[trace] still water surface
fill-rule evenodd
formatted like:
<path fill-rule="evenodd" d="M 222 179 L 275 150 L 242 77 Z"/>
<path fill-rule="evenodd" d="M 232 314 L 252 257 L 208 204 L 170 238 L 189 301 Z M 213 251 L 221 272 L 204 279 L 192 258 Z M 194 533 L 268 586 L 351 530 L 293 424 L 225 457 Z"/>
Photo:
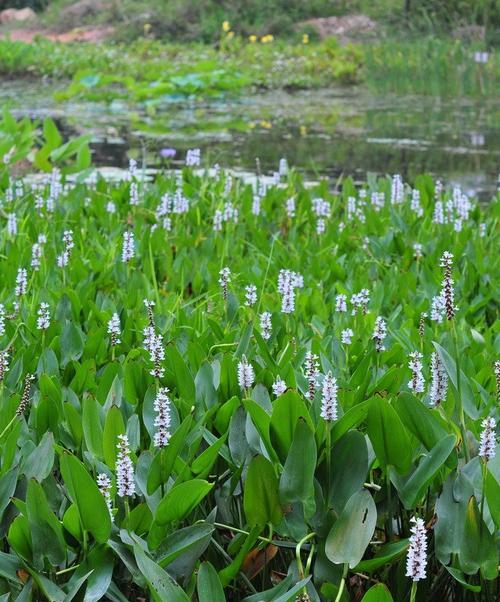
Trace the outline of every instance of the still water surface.
<path fill-rule="evenodd" d="M 417 173 L 428 172 L 448 182 L 461 184 L 465 191 L 486 200 L 497 190 L 500 167 L 500 99 L 468 99 L 374 95 L 361 88 L 342 88 L 314 91 L 257 93 L 238 97 L 203 101 L 171 97 L 158 104 L 132 107 L 122 100 L 108 104 L 79 101 L 56 103 L 52 96 L 53 88 L 48 85 L 35 90 L 27 81 L 14 81 L 4 85 L 0 94 L 0 103 L 13 109 L 14 114 L 42 118 L 50 114 L 67 136 L 86 133 L 91 133 L 95 164 L 123 167 L 127 164 L 129 154 L 145 157 L 149 167 L 161 165 L 161 148 L 175 148 L 179 159 L 183 158 L 187 148 L 198 146 L 210 163 L 253 169 L 257 156 L 264 171 L 275 170 L 280 157 L 285 156 L 290 164 L 310 174 L 337 177 L 341 174 L 350 174 L 363 179 L 367 172 L 401 174 L 410 181 Z"/>

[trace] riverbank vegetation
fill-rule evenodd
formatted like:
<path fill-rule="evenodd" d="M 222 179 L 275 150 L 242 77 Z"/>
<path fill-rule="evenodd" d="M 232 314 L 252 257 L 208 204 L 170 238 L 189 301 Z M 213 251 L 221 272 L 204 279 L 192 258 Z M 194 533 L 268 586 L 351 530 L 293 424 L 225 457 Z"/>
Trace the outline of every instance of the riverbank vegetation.
<path fill-rule="evenodd" d="M 313 44 L 306 39 L 291 44 L 271 37 L 251 40 L 229 35 L 230 31 L 222 32 L 220 48 L 205 45 L 167 44 L 155 40 L 142 38 L 130 44 L 109 43 L 95 44 L 79 43 L 63 44 L 40 39 L 30 44 L 0 39 L 0 74 L 11 77 L 33 77 L 69 80 L 67 89 L 60 95 L 60 100 L 77 95 L 91 100 L 120 98 L 137 101 L 171 97 L 176 95 L 195 96 L 236 92 L 251 89 L 311 89 L 365 82 L 375 91 L 420 94 L 490 96 L 497 93 L 500 79 L 500 63 L 495 52 L 485 53 L 478 44 L 466 44 L 457 40 L 424 38 L 404 43 L 388 40 L 373 43 L 340 45 L 334 38 Z M 484 55 L 484 62 L 477 60 L 480 52 Z"/>

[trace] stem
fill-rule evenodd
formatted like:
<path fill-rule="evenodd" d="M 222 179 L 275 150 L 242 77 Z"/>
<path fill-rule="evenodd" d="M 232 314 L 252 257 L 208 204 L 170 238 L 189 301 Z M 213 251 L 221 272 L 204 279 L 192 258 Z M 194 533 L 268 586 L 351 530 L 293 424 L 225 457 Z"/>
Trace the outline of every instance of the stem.
<path fill-rule="evenodd" d="M 392 488 L 389 471 L 389 466 L 387 466 L 386 473 L 386 483 L 388 503 L 388 512 L 387 531 L 387 535 L 389 542 L 392 538 L 392 493 L 391 488 Z"/>
<path fill-rule="evenodd" d="M 124 503 L 126 520 L 127 522 L 127 527 L 129 527 L 130 510 L 129 503 L 127 499 L 125 499 Z"/>
<path fill-rule="evenodd" d="M 0 440 L 2 439 L 4 435 L 10 428 L 15 421 L 17 417 L 17 415 L 16 413 L 4 429 L 0 435 Z"/>
<path fill-rule="evenodd" d="M 83 548 L 84 558 L 86 558 L 87 554 L 87 533 L 86 529 L 83 529 Z"/>
<path fill-rule="evenodd" d="M 483 526 L 484 522 L 484 513 L 485 491 L 486 483 L 487 469 L 487 465 L 485 461 L 484 461 L 481 468 L 482 470 L 482 491 L 480 505 L 480 541 L 482 537 Z"/>
<path fill-rule="evenodd" d="M 415 602 L 416 598 L 417 588 L 417 582 L 415 581 L 413 581 L 410 594 L 410 602 Z"/>
<path fill-rule="evenodd" d="M 329 503 L 331 491 L 330 492 L 331 486 L 331 425 L 327 420 L 326 425 L 326 440 L 325 444 L 326 450 L 326 459 L 327 479 L 326 502 L 327 508 L 329 507 Z"/>
<path fill-rule="evenodd" d="M 149 239 L 149 255 L 151 270 L 151 274 L 154 287 L 157 305 L 161 304 L 160 303 L 160 300 L 158 286 L 155 269 L 151 243 L 151 239 Z"/>
<path fill-rule="evenodd" d="M 299 541 L 296 547 L 296 557 L 300 578 L 301 579 L 305 579 L 305 574 L 301 558 L 301 548 L 304 543 L 313 537 L 314 537 L 315 533 L 313 532 L 308 534 L 303 538 Z"/>
<path fill-rule="evenodd" d="M 344 565 L 343 575 L 342 578 L 337 595 L 335 599 L 335 602 L 340 602 L 344 588 L 345 584 L 345 579 L 347 575 L 348 569 L 348 565 L 346 562 Z"/>
<path fill-rule="evenodd" d="M 456 368 L 457 388 L 458 406 L 460 422 L 460 426 L 466 463 L 470 461 L 470 456 L 467 441 L 467 433 L 465 424 L 465 420 L 462 401 L 461 390 L 460 365 L 460 359 L 458 349 L 458 336 L 454 320 L 452 323 L 452 331 L 456 362 Z"/>

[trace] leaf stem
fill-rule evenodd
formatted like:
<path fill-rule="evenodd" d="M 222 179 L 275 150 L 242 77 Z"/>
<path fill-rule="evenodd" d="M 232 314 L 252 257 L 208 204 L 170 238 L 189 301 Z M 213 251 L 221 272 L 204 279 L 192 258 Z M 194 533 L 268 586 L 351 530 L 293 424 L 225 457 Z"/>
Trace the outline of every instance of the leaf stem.
<path fill-rule="evenodd" d="M 335 599 L 335 602 L 340 602 L 345 585 L 345 580 L 347 576 L 348 570 L 348 564 L 344 563 L 343 573 L 341 581 L 337 595 Z"/>
<path fill-rule="evenodd" d="M 460 359 L 458 347 L 458 336 L 454 320 L 452 323 L 452 335 L 454 343 L 455 357 L 456 364 L 457 394 L 458 407 L 463 446 L 466 463 L 470 461 L 470 456 L 468 447 L 467 436 L 461 391 L 461 380 Z"/>
<path fill-rule="evenodd" d="M 327 420 L 326 425 L 326 440 L 325 444 L 326 450 L 326 462 L 327 478 L 326 501 L 326 505 L 328 510 L 330 499 L 331 491 L 331 425 Z"/>
<path fill-rule="evenodd" d="M 417 588 L 417 582 L 413 580 L 410 595 L 410 602 L 415 602 L 416 598 Z"/>

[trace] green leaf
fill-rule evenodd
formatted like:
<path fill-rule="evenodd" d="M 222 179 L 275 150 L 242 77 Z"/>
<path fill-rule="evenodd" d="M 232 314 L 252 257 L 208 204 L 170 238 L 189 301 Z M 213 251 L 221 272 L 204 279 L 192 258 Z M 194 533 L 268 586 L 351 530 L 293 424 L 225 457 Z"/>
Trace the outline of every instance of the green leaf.
<path fill-rule="evenodd" d="M 367 418 L 367 431 L 378 460 L 385 469 L 389 465 L 394 466 L 397 471 L 404 474 L 408 471 L 411 461 L 411 449 L 410 440 L 406 430 L 393 407 L 384 399 L 376 397 L 371 400 Z"/>
<path fill-rule="evenodd" d="M 305 517 L 311 517 L 315 512 L 314 489 L 314 476 L 317 458 L 317 450 L 313 432 L 304 419 L 300 418 L 297 423 L 291 447 L 285 462 L 279 485 L 280 498 L 286 504 L 301 502 L 304 506 Z"/>
<path fill-rule="evenodd" d="M 269 415 L 258 403 L 251 399 L 245 399 L 243 402 L 243 406 L 248 413 L 270 457 L 277 460 L 276 452 L 275 452 L 270 439 L 270 422 L 271 420 Z"/>
<path fill-rule="evenodd" d="M 409 539 L 403 539 L 378 547 L 378 548 L 374 557 L 368 560 L 363 560 L 353 569 L 357 572 L 372 572 L 384 566 L 388 566 L 395 560 L 402 556 L 407 550 L 409 543 Z"/>
<path fill-rule="evenodd" d="M 285 461 L 292 442 L 296 425 L 299 418 L 303 418 L 312 430 L 314 427 L 308 409 L 303 399 L 295 391 L 289 390 L 282 395 L 274 402 L 273 407 L 270 424 L 270 436 L 271 442 L 279 457 L 283 464 Z"/>
<path fill-rule="evenodd" d="M 214 568 L 207 560 L 200 565 L 197 580 L 197 590 L 199 602 L 225 602 L 224 590 L 216 570 Z"/>
<path fill-rule="evenodd" d="M 370 588 L 362 598 L 362 602 L 393 602 L 393 598 L 390 592 L 384 584 L 378 583 Z"/>
<path fill-rule="evenodd" d="M 102 408 L 95 398 L 91 397 L 88 397 L 82 401 L 82 420 L 83 432 L 87 449 L 97 458 L 103 458 L 103 429 L 101 424 L 100 415 Z"/>
<path fill-rule="evenodd" d="M 402 392 L 394 404 L 394 408 L 405 425 L 422 443 L 429 451 L 441 439 L 448 434 L 434 413 L 428 408 L 415 396 L 406 392 Z"/>
<path fill-rule="evenodd" d="M 227 434 L 226 434 L 208 447 L 191 463 L 191 471 L 198 476 L 208 476 L 208 473 L 217 459 L 219 452 L 227 438 Z"/>
<path fill-rule="evenodd" d="M 100 492 L 94 480 L 87 471 L 82 463 L 74 456 L 67 453 L 63 453 L 60 459 L 60 466 L 62 475 L 70 496 L 78 509 L 83 529 L 91 533 L 97 542 L 104 543 L 108 541 L 111 531 L 111 522 L 109 512 L 103 496 Z"/>
<path fill-rule="evenodd" d="M 155 519 L 159 525 L 166 525 L 183 519 L 196 508 L 196 507 L 212 489 L 214 485 L 204 480 L 198 479 L 192 479 L 173 487 L 160 502 L 157 509 Z"/>
<path fill-rule="evenodd" d="M 60 343 L 62 355 L 62 367 L 66 366 L 68 362 L 75 360 L 75 361 L 80 359 L 82 355 L 86 338 L 83 332 L 79 326 L 77 326 L 71 322 L 66 323 L 61 332 Z"/>
<path fill-rule="evenodd" d="M 480 516 L 476 500 L 473 495 L 468 502 L 462 543 L 459 554 L 460 567 L 465 574 L 475 574 L 479 568 L 483 578 L 489 580 L 496 579 L 498 574 L 498 550 L 496 545 L 494 536 L 490 533 Z"/>
<path fill-rule="evenodd" d="M 197 546 L 201 542 L 211 539 L 211 536 L 214 530 L 214 526 L 207 523 L 200 523 L 176 530 L 166 538 L 162 544 L 161 551 L 157 559 L 159 565 L 164 567 L 174 561 L 178 556 L 187 552 L 192 548 Z"/>
<path fill-rule="evenodd" d="M 34 449 L 26 459 L 23 466 L 24 473 L 27 479 L 35 478 L 41 483 L 51 472 L 54 461 L 54 438 L 52 433 L 46 432 L 42 438 L 39 445 Z"/>
<path fill-rule="evenodd" d="M 461 548 L 465 523 L 468 502 L 473 493 L 472 485 L 463 472 L 459 470 L 458 474 L 451 473 L 444 483 L 442 491 L 437 500 L 435 509 L 437 520 L 434 527 L 435 541 L 435 552 L 439 561 L 444 565 L 449 563 L 452 555 L 458 554 Z"/>
<path fill-rule="evenodd" d="M 368 453 L 367 444 L 364 436 L 358 431 L 353 430 L 346 433 L 333 447 L 331 451 L 333 476 L 332 480 L 330 496 L 331 504 L 336 513 L 340 514 L 347 502 L 354 493 L 360 489 L 365 481 L 368 470 Z"/>
<path fill-rule="evenodd" d="M 166 483 L 172 471 L 174 464 L 182 449 L 185 445 L 187 436 L 190 431 L 193 419 L 190 413 L 184 420 L 177 430 L 172 435 L 166 448 L 162 448 L 159 453 L 155 456 L 150 468 L 148 475 L 147 486 L 147 492 L 151 496 L 162 483 Z"/>
<path fill-rule="evenodd" d="M 474 420 L 479 417 L 479 411 L 476 406 L 475 397 L 469 380 L 460 369 L 459 374 L 461 389 L 461 398 L 460 402 L 463 406 L 465 413 Z M 458 397 L 457 388 L 458 381 L 457 378 L 457 369 L 456 362 L 448 352 L 448 351 L 438 344 L 437 342 L 433 341 L 433 344 L 440 358 L 453 385 L 456 394 Z"/>
<path fill-rule="evenodd" d="M 444 569 L 445 568 L 454 579 L 458 582 L 466 589 L 470 591 L 476 592 L 476 593 L 481 591 L 481 585 L 472 585 L 467 582 L 464 575 L 460 570 L 450 566 L 445 565 Z"/>
<path fill-rule="evenodd" d="M 32 541 L 34 561 L 36 566 L 40 568 L 43 566 L 42 559 L 47 558 L 52 565 L 58 565 L 65 561 L 66 553 L 66 546 L 64 540 L 62 526 L 50 508 L 44 491 L 41 485 L 33 479 L 28 482 L 26 501 L 27 516 L 30 528 Z"/>
<path fill-rule="evenodd" d="M 126 431 L 122 413 L 119 407 L 113 404 L 107 413 L 104 425 L 103 436 L 103 451 L 105 462 L 110 468 L 114 469 L 116 463 L 118 435 L 124 434 Z"/>
<path fill-rule="evenodd" d="M 399 495 L 406 509 L 411 509 L 416 505 L 424 494 L 427 487 L 453 450 L 457 442 L 455 435 L 448 435 L 442 439 L 421 459 L 417 468 L 411 475 L 402 488 L 399 489 Z"/>
<path fill-rule="evenodd" d="M 278 485 L 278 481 L 273 467 L 270 461 L 262 456 L 257 456 L 252 459 L 248 468 L 247 475 L 244 486 L 244 507 L 247 523 L 252 527 L 257 525 L 261 527 L 265 526 L 269 522 L 275 524 L 279 523 L 283 515 L 279 500 Z"/>
<path fill-rule="evenodd" d="M 348 564 L 351 569 L 359 564 L 372 537 L 375 529 L 377 518 L 377 512 L 375 504 L 369 492 L 365 490 L 360 490 L 349 499 L 344 509 L 328 534 L 325 545 L 325 552 L 328 559 L 335 564 Z"/>
<path fill-rule="evenodd" d="M 497 528 L 500 528 L 500 485 L 490 470 L 486 469 L 485 494 L 489 510 Z"/>
<path fill-rule="evenodd" d="M 154 600 L 158 602 L 189 602 L 189 598 L 181 588 L 171 578 L 166 571 L 157 564 L 136 544 L 133 549 L 136 561 L 139 569 L 144 576 Z"/>
<path fill-rule="evenodd" d="M 339 420 L 334 423 L 331 434 L 332 444 L 337 441 L 346 433 L 351 429 L 356 427 L 366 418 L 371 401 L 367 400 L 356 405 L 347 411 Z"/>
<path fill-rule="evenodd" d="M 62 138 L 53 120 L 49 116 L 44 120 L 43 127 L 44 137 L 50 150 L 52 150 L 58 147 L 62 144 Z"/>
<path fill-rule="evenodd" d="M 168 345 L 166 351 L 166 360 L 170 368 L 174 373 L 177 389 L 180 397 L 192 404 L 196 397 L 196 391 L 193 377 L 184 359 L 177 349 L 174 345 Z"/>
<path fill-rule="evenodd" d="M 0 521 L 2 520 L 4 512 L 9 504 L 14 493 L 16 488 L 19 471 L 17 466 L 0 476 Z"/>

